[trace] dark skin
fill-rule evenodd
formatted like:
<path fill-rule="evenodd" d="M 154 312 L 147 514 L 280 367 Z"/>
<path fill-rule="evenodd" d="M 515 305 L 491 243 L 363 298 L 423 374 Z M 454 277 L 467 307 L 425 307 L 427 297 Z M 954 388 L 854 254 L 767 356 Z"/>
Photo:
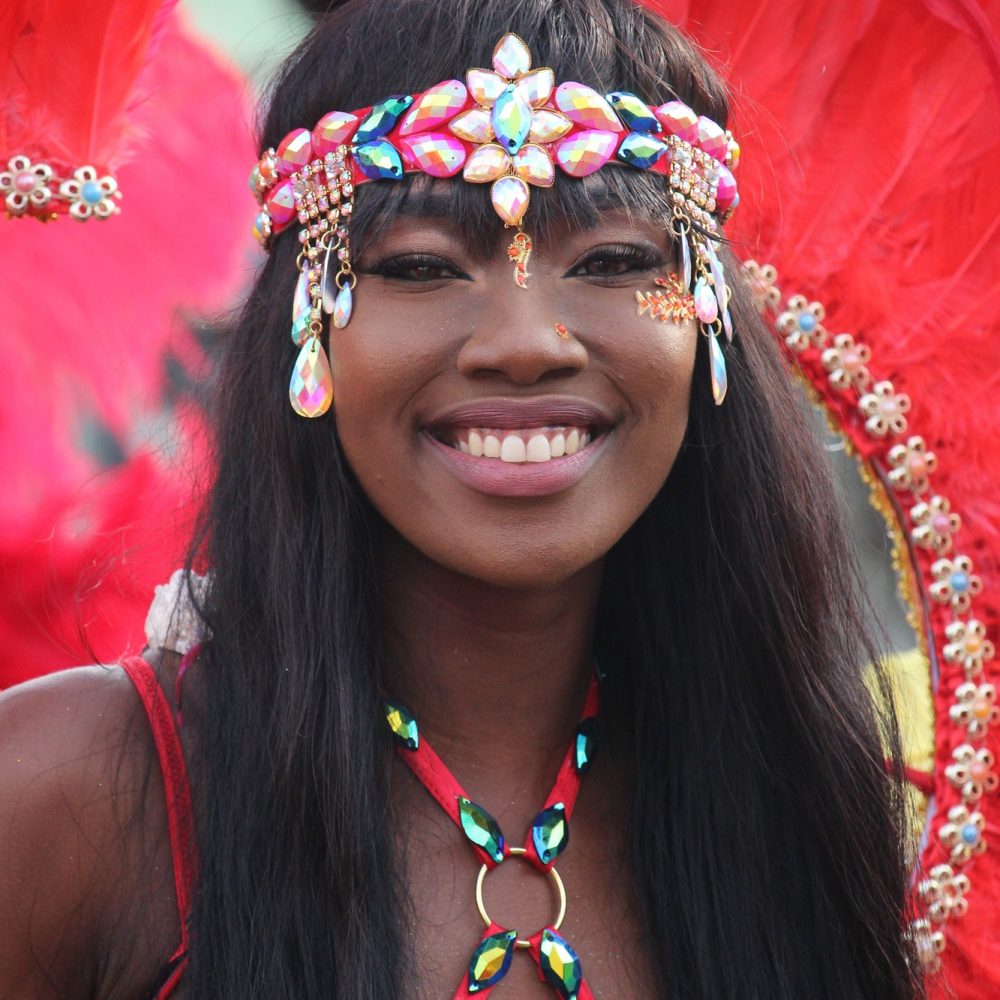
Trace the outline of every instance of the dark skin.
<path fill-rule="evenodd" d="M 603 557 L 651 501 L 673 465 L 685 431 L 696 341 L 695 324 L 671 325 L 636 316 L 634 293 L 673 267 L 663 225 L 617 212 L 606 212 L 593 230 L 558 232 L 531 257 L 528 290 L 517 290 L 503 244 L 486 260 L 477 259 L 444 216 L 399 219 L 363 254 L 351 325 L 333 335 L 337 428 L 343 448 L 362 486 L 384 519 L 377 538 L 387 656 L 384 688 L 412 708 L 429 740 L 473 798 L 489 808 L 512 841 L 521 841 L 548 790 L 576 723 L 592 666 L 590 649 Z M 162 796 L 149 734 L 130 683 L 117 671 L 92 668 L 35 682 L 0 696 L 0 997 L 140 997 L 175 947 L 178 935 Z M 581 956 L 589 983 L 599 998 L 652 996 L 654 980 L 641 948 L 642 933 L 629 890 L 623 817 L 628 815 L 628 770 L 615 748 L 606 748 L 584 782 L 572 825 L 572 846 L 558 863 L 570 900 L 563 931 Z M 581 400 L 601 412 L 599 455 L 574 484 L 543 496 L 491 496 L 457 479 L 427 435 L 449 438 L 457 428 L 440 418 L 461 403 L 497 400 L 507 408 L 551 398 Z M 477 865 L 468 843 L 401 763 L 394 775 L 400 850 L 415 912 L 413 957 L 421 998 L 452 996 L 482 928 L 472 897 Z M 529 865 L 504 864 L 487 879 L 486 902 L 495 919 L 530 933 L 554 917 L 550 887 Z M 551 997 L 530 961 L 518 954 L 501 989 L 512 998 Z M 177 658 L 166 654 L 155 663 L 170 692 Z M 197 753 L 196 734 L 185 733 L 187 753 Z M 557 321 L 571 331 L 567 339 L 554 332 Z"/>

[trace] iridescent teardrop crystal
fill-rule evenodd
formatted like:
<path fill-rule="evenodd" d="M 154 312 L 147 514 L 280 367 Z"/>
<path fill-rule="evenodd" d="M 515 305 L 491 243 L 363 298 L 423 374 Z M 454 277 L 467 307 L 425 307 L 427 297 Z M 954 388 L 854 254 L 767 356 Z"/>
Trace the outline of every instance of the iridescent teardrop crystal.
<path fill-rule="evenodd" d="M 291 180 L 286 178 L 273 187 L 266 199 L 266 203 L 271 222 L 276 225 L 283 225 L 294 219 L 297 213 L 294 201 L 294 193 Z"/>
<path fill-rule="evenodd" d="M 474 150 L 467 160 L 463 172 L 463 178 L 467 181 L 473 183 L 485 183 L 493 181 L 505 174 L 511 168 L 511 159 L 501 146 L 493 143 L 489 143 L 481 146 Z"/>
<path fill-rule="evenodd" d="M 322 309 L 326 315 L 332 314 L 335 307 L 336 296 L 339 290 L 335 280 L 337 269 L 335 249 L 333 245 L 327 248 L 324 258 L 321 283 Z"/>
<path fill-rule="evenodd" d="M 469 110 L 455 117 L 449 124 L 449 129 L 457 136 L 462 139 L 479 144 L 489 142 L 494 138 L 490 113 L 486 108 L 476 107 Z"/>
<path fill-rule="evenodd" d="M 713 398 L 716 405 L 721 405 L 727 392 L 728 382 L 726 364 L 722 349 L 718 342 L 718 337 L 713 331 L 709 331 L 707 338 L 709 346 L 709 363 Z"/>
<path fill-rule="evenodd" d="M 340 145 L 348 142 L 353 134 L 358 122 L 358 116 L 345 112 L 334 111 L 326 114 L 322 117 L 312 131 L 313 152 L 319 156 L 334 152 Z"/>
<path fill-rule="evenodd" d="M 698 319 L 706 325 L 714 322 L 718 317 L 718 302 L 712 289 L 705 277 L 700 277 L 696 283 L 694 291 L 695 309 Z"/>
<path fill-rule="evenodd" d="M 583 978 L 581 963 L 575 952 L 565 939 L 549 927 L 542 931 L 540 946 L 539 963 L 544 978 L 564 1000 L 576 1000 Z"/>
<path fill-rule="evenodd" d="M 353 308 L 353 295 L 350 283 L 343 286 L 336 295 L 332 316 L 334 328 L 341 329 L 346 327 L 350 320 Z"/>
<path fill-rule="evenodd" d="M 425 91 L 414 103 L 404 117 L 399 128 L 400 137 L 429 131 L 449 120 L 466 102 L 468 94 L 465 84 L 456 78 L 439 83 Z"/>
<path fill-rule="evenodd" d="M 354 154 L 356 162 L 363 173 L 369 178 L 374 180 L 387 179 L 401 179 L 404 172 L 403 164 L 399 153 L 389 141 L 384 139 L 378 139 L 357 147 Z"/>
<path fill-rule="evenodd" d="M 413 104 L 413 97 L 409 95 L 393 95 L 374 105 L 369 113 L 360 124 L 353 140 L 358 144 L 367 143 L 384 136 L 392 130 L 401 116 Z"/>
<path fill-rule="evenodd" d="M 386 718 L 391 730 L 398 740 L 409 750 L 416 750 L 419 745 L 419 736 L 417 724 L 411 713 L 403 705 L 385 702 L 384 707 Z"/>
<path fill-rule="evenodd" d="M 473 993 L 494 985 L 502 979 L 509 969 L 513 954 L 516 931 L 502 931 L 484 937 L 471 956 L 468 977 L 468 992 Z"/>
<path fill-rule="evenodd" d="M 698 137 L 698 117 L 692 109 L 682 102 L 678 101 L 670 101 L 656 108 L 655 113 L 667 132 L 687 142 L 692 142 Z"/>
<path fill-rule="evenodd" d="M 515 86 L 511 83 L 496 100 L 492 110 L 491 124 L 498 143 L 508 154 L 513 155 L 520 149 L 529 134 L 532 110 L 529 104 L 518 93 Z"/>
<path fill-rule="evenodd" d="M 291 404 L 296 413 L 303 417 L 314 418 L 323 415 L 328 409 L 333 399 L 333 388 L 332 375 L 326 353 L 317 337 L 310 337 L 302 348 L 294 365 L 289 390 Z"/>
<path fill-rule="evenodd" d="M 725 160 L 728 150 L 728 139 L 720 126 L 710 119 L 699 115 L 698 125 L 697 145 L 706 153 L 721 163 Z"/>
<path fill-rule="evenodd" d="M 509 79 L 520 76 L 528 71 L 531 65 L 531 56 L 528 47 L 524 41 L 512 32 L 504 35 L 498 43 L 494 51 L 492 60 L 493 66 L 497 73 Z"/>
<path fill-rule="evenodd" d="M 304 344 L 305 340 L 309 333 L 309 328 L 312 304 L 309 289 L 310 272 L 308 266 L 300 271 L 293 298 L 292 323 L 291 335 L 293 342 L 300 347 Z"/>
<path fill-rule="evenodd" d="M 499 216 L 509 225 L 516 226 L 522 221 L 530 200 L 530 191 L 525 181 L 518 177 L 508 175 L 500 178 L 493 183 L 490 194 L 492 203 Z"/>
<path fill-rule="evenodd" d="M 516 92 L 533 108 L 538 108 L 546 102 L 552 94 L 555 84 L 554 74 L 552 69 L 545 67 L 534 70 L 518 79 L 514 84 Z"/>
<path fill-rule="evenodd" d="M 554 182 L 555 175 L 553 162 L 549 154 L 542 146 L 532 143 L 526 143 L 513 158 L 514 168 L 517 176 L 537 187 L 550 187 Z"/>
<path fill-rule="evenodd" d="M 481 806 L 464 797 L 458 797 L 459 817 L 462 830 L 471 842 L 482 849 L 495 863 L 503 862 L 505 841 L 501 830 L 495 819 Z"/>
<path fill-rule="evenodd" d="M 560 112 L 545 108 L 541 108 L 533 112 L 528 138 L 530 142 L 549 143 L 564 136 L 572 128 L 573 122 Z"/>
<path fill-rule="evenodd" d="M 558 802 L 540 812 L 533 822 L 531 834 L 534 848 L 539 859 L 547 865 L 566 849 L 569 842 L 569 828 L 563 803 Z"/>
<path fill-rule="evenodd" d="M 628 129 L 636 132 L 653 133 L 661 131 L 661 125 L 655 115 L 644 102 L 634 93 L 623 91 L 616 91 L 607 95 L 607 99 Z"/>
<path fill-rule="evenodd" d="M 706 249 L 713 281 L 713 289 L 718 305 L 718 310 L 722 317 L 723 327 L 728 342 L 732 342 L 733 329 L 731 317 L 728 307 L 729 295 L 723 264 L 714 249 L 706 242 Z"/>
<path fill-rule="evenodd" d="M 496 73 L 488 70 L 476 69 L 471 69 L 467 72 L 466 81 L 468 91 L 476 102 L 485 108 L 491 108 L 496 100 L 508 85 L 508 81 Z"/>
<path fill-rule="evenodd" d="M 667 146 L 647 133 L 631 132 L 622 142 L 618 150 L 618 158 L 633 167 L 640 169 L 647 169 L 653 165 L 667 153 Z"/>
<path fill-rule="evenodd" d="M 689 290 L 691 286 L 692 276 L 692 263 L 690 247 L 686 228 L 680 238 L 682 261 L 682 280 L 684 289 Z"/>
<path fill-rule="evenodd" d="M 275 162 L 278 173 L 285 176 L 289 175 L 299 170 L 311 161 L 312 155 L 311 133 L 307 129 L 299 128 L 287 134 L 278 145 L 275 156 Z"/>
<path fill-rule="evenodd" d="M 582 720 L 576 731 L 573 748 L 573 762 L 576 772 L 581 775 L 589 768 L 593 760 L 596 746 L 596 719 L 592 717 Z"/>
<path fill-rule="evenodd" d="M 613 155 L 619 136 L 612 132 L 596 130 L 586 130 L 571 135 L 561 141 L 556 150 L 556 160 L 565 173 L 578 178 L 585 177 L 601 168 Z"/>
<path fill-rule="evenodd" d="M 444 178 L 454 176 L 463 166 L 466 159 L 466 147 L 454 136 L 441 132 L 428 132 L 409 137 L 401 137 L 399 141 L 404 153 L 416 167 L 431 176 Z"/>
<path fill-rule="evenodd" d="M 604 97 L 588 86 L 577 82 L 568 81 L 561 84 L 555 89 L 555 106 L 577 124 L 585 128 L 618 133 L 624 131 L 620 120 Z"/>

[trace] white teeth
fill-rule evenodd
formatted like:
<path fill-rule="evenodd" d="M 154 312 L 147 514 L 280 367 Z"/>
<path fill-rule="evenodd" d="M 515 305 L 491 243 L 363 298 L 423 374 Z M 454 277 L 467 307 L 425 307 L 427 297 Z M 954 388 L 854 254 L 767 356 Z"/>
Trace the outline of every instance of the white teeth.
<path fill-rule="evenodd" d="M 531 437 L 527 443 L 526 450 L 526 461 L 531 462 L 544 462 L 549 460 L 552 456 L 550 445 L 548 440 L 544 434 L 538 434 Z"/>
<path fill-rule="evenodd" d="M 524 442 L 520 437 L 513 435 L 509 435 L 504 438 L 501 446 L 500 455 L 500 459 L 505 462 L 514 463 L 522 463 L 526 461 L 526 447 Z"/>
<path fill-rule="evenodd" d="M 460 440 L 458 443 L 459 450 L 466 454 L 470 454 L 470 445 Z"/>
<path fill-rule="evenodd" d="M 579 431 L 574 428 L 574 429 L 570 431 L 566 438 L 565 447 L 565 451 L 566 455 L 573 455 L 578 451 L 580 444 L 580 436 Z"/>
<path fill-rule="evenodd" d="M 550 450 L 552 458 L 561 457 L 565 454 L 565 436 L 561 433 L 557 433 L 552 439 L 550 443 Z"/>
<path fill-rule="evenodd" d="M 585 432 L 585 433 L 581 435 L 580 442 L 580 450 L 590 444 L 591 436 L 589 432 Z"/>
<path fill-rule="evenodd" d="M 483 456 L 490 458 L 500 458 L 501 452 L 499 439 L 493 435 L 486 435 L 483 442 Z"/>
<path fill-rule="evenodd" d="M 484 445 L 482 436 L 476 431 L 469 432 L 468 450 L 474 457 L 481 457 L 484 452 Z"/>

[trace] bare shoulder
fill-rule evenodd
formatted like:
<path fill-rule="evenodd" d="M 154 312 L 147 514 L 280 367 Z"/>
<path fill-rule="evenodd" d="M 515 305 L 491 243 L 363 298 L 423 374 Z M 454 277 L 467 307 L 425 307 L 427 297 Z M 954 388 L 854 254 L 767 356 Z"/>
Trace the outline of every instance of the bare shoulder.
<path fill-rule="evenodd" d="M 144 810 L 156 756 L 140 700 L 122 667 L 80 667 L 31 681 L 0 693 L 0 1000 L 9 997 L 102 997 L 103 965 L 116 962 L 114 943 L 108 941 L 108 928 L 121 919 L 121 891 L 136 877 L 141 851 L 147 848 L 161 860 L 155 832 L 159 826 L 155 808 L 149 817 Z M 142 834 L 154 830 L 153 844 Z M 123 951 L 120 965 L 131 964 Z"/>

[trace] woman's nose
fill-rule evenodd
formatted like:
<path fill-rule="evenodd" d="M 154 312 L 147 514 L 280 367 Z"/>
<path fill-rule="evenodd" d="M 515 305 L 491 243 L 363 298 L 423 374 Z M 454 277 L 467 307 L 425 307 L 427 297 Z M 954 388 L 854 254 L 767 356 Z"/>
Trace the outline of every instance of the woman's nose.
<path fill-rule="evenodd" d="M 506 298 L 506 306 L 490 310 L 491 315 L 480 314 L 471 320 L 471 328 L 459 352 L 457 363 L 460 372 L 473 379 L 498 373 L 517 385 L 531 385 L 553 375 L 568 376 L 584 369 L 589 360 L 586 348 L 573 334 L 571 324 L 562 324 L 557 315 L 548 315 L 537 302 L 520 301 L 515 297 L 524 295 L 524 291 L 513 288 Z"/>

